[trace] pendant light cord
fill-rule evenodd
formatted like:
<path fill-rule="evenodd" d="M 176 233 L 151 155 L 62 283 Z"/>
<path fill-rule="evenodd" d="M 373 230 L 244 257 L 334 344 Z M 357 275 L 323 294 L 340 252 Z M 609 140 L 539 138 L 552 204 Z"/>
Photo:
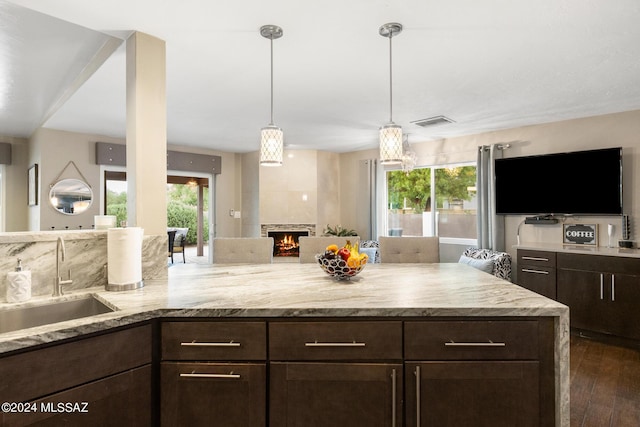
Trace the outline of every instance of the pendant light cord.
<path fill-rule="evenodd" d="M 270 121 L 270 125 L 273 125 L 273 95 L 274 91 L 273 89 L 274 83 L 273 74 L 273 35 L 271 35 L 270 40 L 270 55 L 271 67 L 270 65 L 271 71 L 271 106 Z"/>
<path fill-rule="evenodd" d="M 389 34 L 389 72 L 390 78 L 389 82 L 390 94 L 390 123 L 394 123 L 392 118 L 393 114 L 393 87 L 392 83 L 393 79 L 392 62 L 392 40 L 393 34 L 391 31 Z"/>

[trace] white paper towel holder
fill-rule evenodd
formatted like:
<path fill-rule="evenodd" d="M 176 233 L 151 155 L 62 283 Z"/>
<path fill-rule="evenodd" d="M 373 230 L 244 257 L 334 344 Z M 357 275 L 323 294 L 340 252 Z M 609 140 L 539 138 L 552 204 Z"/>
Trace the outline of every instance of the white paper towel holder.
<path fill-rule="evenodd" d="M 120 284 L 111 284 L 107 283 L 105 286 L 106 291 L 122 291 L 133 290 L 141 288 L 144 286 L 144 282 L 145 281 L 141 280 L 140 281 L 132 283 Z"/>
<path fill-rule="evenodd" d="M 111 228 L 107 229 L 107 268 L 108 274 L 107 283 L 104 288 L 108 291 L 125 291 L 138 289 L 143 287 L 144 283 L 142 279 L 141 262 L 142 240 L 143 230 L 138 227 L 132 227 L 130 228 Z M 113 272 L 110 267 L 113 265 L 114 267 Z"/>

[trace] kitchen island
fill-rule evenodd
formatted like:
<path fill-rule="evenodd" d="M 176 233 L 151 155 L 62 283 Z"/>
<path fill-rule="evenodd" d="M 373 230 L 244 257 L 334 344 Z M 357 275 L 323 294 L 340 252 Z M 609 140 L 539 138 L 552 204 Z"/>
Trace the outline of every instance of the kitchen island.
<path fill-rule="evenodd" d="M 554 425 L 569 426 L 569 312 L 566 306 L 462 264 L 372 264 L 351 281 L 334 281 L 314 264 L 282 264 L 264 265 L 235 265 L 224 266 L 182 265 L 169 268 L 169 280 L 147 281 L 143 289 L 115 293 L 93 288 L 85 291 L 117 310 L 110 313 L 0 334 L 0 352 L 11 355 L 36 347 L 149 321 L 180 324 L 186 321 L 236 320 L 248 323 L 259 321 L 267 325 L 271 342 L 276 342 L 280 327 L 295 329 L 299 323 L 314 329 L 313 323 L 349 328 L 345 322 L 354 322 L 369 327 L 389 327 L 391 336 L 396 329 L 400 335 L 398 356 L 382 356 L 381 360 L 418 365 L 426 356 L 418 355 L 421 343 L 413 344 L 434 321 L 442 321 L 437 326 L 458 328 L 462 324 L 500 325 L 506 336 L 517 338 L 519 329 L 529 334 L 531 323 L 525 325 L 519 320 L 548 322 L 551 326 L 550 343 L 540 342 L 539 348 L 551 347 Z M 271 366 L 288 363 L 288 356 L 284 354 L 270 359 Z M 530 366 L 529 350 L 523 349 L 523 357 L 508 355 L 504 359 L 521 357 L 523 365 Z M 467 357 L 458 352 L 456 368 L 465 368 L 458 360 Z M 269 347 L 269 357 L 283 349 Z M 0 311 L 17 305 L 0 304 Z M 61 297 L 74 299 L 83 293 Z M 540 385 L 548 374 L 542 372 Z M 374 356 L 367 356 L 367 361 L 379 359 Z M 415 331 L 416 337 L 409 336 L 410 331 Z M 512 324 L 516 333 L 508 331 Z M 36 300 L 21 305 L 36 304 Z M 444 343 L 453 347 L 459 343 Z"/>

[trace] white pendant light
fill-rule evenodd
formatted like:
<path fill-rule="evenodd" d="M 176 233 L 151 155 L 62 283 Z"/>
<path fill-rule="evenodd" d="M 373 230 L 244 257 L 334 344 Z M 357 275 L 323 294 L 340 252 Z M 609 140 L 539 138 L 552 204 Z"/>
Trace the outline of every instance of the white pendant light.
<path fill-rule="evenodd" d="M 389 38 L 389 54 L 390 88 L 390 118 L 389 122 L 380 128 L 380 160 L 381 164 L 395 164 L 402 163 L 403 149 L 402 127 L 394 123 L 392 118 L 393 110 L 392 63 L 392 37 L 398 34 L 402 31 L 402 25 L 398 23 L 388 23 L 383 25 L 378 29 L 381 36 Z"/>
<path fill-rule="evenodd" d="M 408 175 L 412 172 L 415 167 L 417 163 L 417 155 L 412 149 L 408 139 L 409 134 L 403 134 L 403 150 L 401 166 L 403 172 Z"/>
<path fill-rule="evenodd" d="M 260 161 L 260 165 L 267 166 L 281 166 L 283 161 L 283 133 L 281 129 L 273 124 L 273 40 L 282 37 L 284 31 L 280 27 L 273 25 L 265 25 L 260 28 L 260 34 L 264 37 L 270 39 L 271 51 L 271 112 L 269 125 L 261 129 Z"/>

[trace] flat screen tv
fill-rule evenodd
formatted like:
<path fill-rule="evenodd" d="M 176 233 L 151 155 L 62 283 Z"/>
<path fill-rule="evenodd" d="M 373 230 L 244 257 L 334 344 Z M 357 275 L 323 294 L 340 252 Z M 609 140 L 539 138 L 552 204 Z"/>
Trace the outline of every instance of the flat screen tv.
<path fill-rule="evenodd" d="M 495 159 L 496 207 L 496 214 L 506 215 L 622 215 L 622 147 L 500 159 Z"/>

